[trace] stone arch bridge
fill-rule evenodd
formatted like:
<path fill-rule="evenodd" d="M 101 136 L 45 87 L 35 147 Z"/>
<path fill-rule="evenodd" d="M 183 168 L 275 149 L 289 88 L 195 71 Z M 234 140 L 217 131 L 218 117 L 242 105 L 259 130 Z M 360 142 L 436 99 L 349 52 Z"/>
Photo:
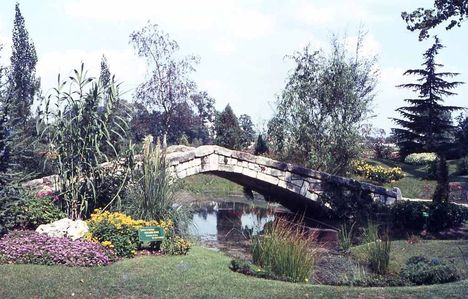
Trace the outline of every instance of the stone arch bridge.
<path fill-rule="evenodd" d="M 401 192 L 396 188 L 390 190 L 383 187 L 346 178 L 332 175 L 322 172 L 283 162 L 277 161 L 261 156 L 257 156 L 244 152 L 227 149 L 219 146 L 205 145 L 195 148 L 180 146 L 169 147 L 166 158 L 171 174 L 176 178 L 180 179 L 201 173 L 213 174 L 249 188 L 265 196 L 266 200 L 279 202 L 290 209 L 301 209 L 305 206 L 316 205 L 319 197 L 326 189 L 330 183 L 344 187 L 350 190 L 367 192 L 376 200 L 389 204 L 401 198 Z"/>
<path fill-rule="evenodd" d="M 283 162 L 277 161 L 261 156 L 257 156 L 244 152 L 232 150 L 213 145 L 205 145 L 196 148 L 181 146 L 172 146 L 167 149 L 166 160 L 172 177 L 179 179 L 202 173 L 212 174 L 226 179 L 246 187 L 263 195 L 266 200 L 278 202 L 292 210 L 303 210 L 311 206 L 315 208 L 319 202 L 319 196 L 327 190 L 327 186 L 341 186 L 353 191 L 364 192 L 370 195 L 376 200 L 389 204 L 402 197 L 398 187 L 390 190 L 383 187 L 361 182 L 351 179 L 332 175 L 322 172 Z M 24 186 L 36 189 L 49 190 L 54 190 L 55 175 L 26 182 Z M 106 167 L 103 163 L 102 167 Z"/>

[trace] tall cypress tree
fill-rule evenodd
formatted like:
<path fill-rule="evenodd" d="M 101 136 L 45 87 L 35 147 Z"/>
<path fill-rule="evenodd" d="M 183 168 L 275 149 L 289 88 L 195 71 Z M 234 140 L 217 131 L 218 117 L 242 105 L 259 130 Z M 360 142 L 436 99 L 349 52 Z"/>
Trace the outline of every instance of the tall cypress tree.
<path fill-rule="evenodd" d="M 435 152 L 438 156 L 437 187 L 432 199 L 435 201 L 447 201 L 449 192 L 448 179 L 448 173 L 446 161 L 446 153 L 451 144 L 453 135 L 454 127 L 451 120 L 451 112 L 461 109 L 460 107 L 443 105 L 444 98 L 455 94 L 451 90 L 464 83 L 456 81 L 450 82 L 445 80 L 444 78 L 457 76 L 457 73 L 445 72 L 437 72 L 444 65 L 436 63 L 435 57 L 443 47 L 438 38 L 435 36 L 435 42 L 423 55 L 424 61 L 422 69 L 409 69 L 403 75 L 418 75 L 417 83 L 412 83 L 399 85 L 398 87 L 407 88 L 412 90 L 418 93 L 418 98 L 405 99 L 409 106 L 400 107 L 396 110 L 401 114 L 402 118 L 393 120 L 402 128 L 395 128 L 394 133 L 401 151 L 402 155 L 404 155 L 415 152 Z"/>
<path fill-rule="evenodd" d="M 25 21 L 22 15 L 19 7 L 19 3 L 16 3 L 15 10 L 15 17 L 13 30 L 11 65 L 9 80 L 9 97 L 12 98 L 14 103 L 11 108 L 11 117 L 13 124 L 18 123 L 24 125 L 28 119 L 31 113 L 31 106 L 35 96 L 39 88 L 39 81 L 36 77 L 36 71 L 37 57 L 34 45 L 25 27 Z"/>

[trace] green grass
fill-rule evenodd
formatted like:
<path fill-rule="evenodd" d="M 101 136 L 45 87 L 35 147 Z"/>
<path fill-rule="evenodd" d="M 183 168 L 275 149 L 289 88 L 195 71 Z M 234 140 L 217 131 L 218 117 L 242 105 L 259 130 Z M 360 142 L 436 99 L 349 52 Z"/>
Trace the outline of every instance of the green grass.
<path fill-rule="evenodd" d="M 191 298 L 465 298 L 468 293 L 468 281 L 439 285 L 416 287 L 380 288 L 358 288 L 308 285 L 266 280 L 235 273 L 228 269 L 230 258 L 221 253 L 195 246 L 188 256 L 166 256 L 140 257 L 121 261 L 107 267 L 87 268 L 56 266 L 22 265 L 0 265 L 0 298 L 68 298 L 73 294 L 79 298 Z M 392 257 L 403 261 L 406 256 L 414 255 L 418 252 L 457 256 L 455 245 L 462 245 L 466 252 L 468 245 L 463 241 L 426 241 L 419 244 L 408 246 L 403 242 L 395 242 Z M 449 247 L 452 253 L 447 253 Z"/>
<path fill-rule="evenodd" d="M 398 187 L 402 192 L 403 197 L 412 198 L 421 198 L 429 199 L 431 198 L 436 186 L 436 181 L 426 179 L 426 173 L 425 166 L 411 165 L 396 161 L 383 159 L 369 159 L 368 162 L 389 167 L 400 167 L 405 174 L 404 178 L 393 183 L 385 184 L 385 187 L 391 188 L 392 187 Z M 456 160 L 448 160 L 449 174 L 449 178 L 450 182 L 459 182 L 468 187 L 468 176 L 458 176 L 456 173 Z"/>
<path fill-rule="evenodd" d="M 404 240 L 400 240 L 398 241 L 392 241 L 390 257 L 390 272 L 395 273 L 405 264 L 408 258 L 418 255 L 427 257 L 428 259 L 437 258 L 453 262 L 456 267 L 460 270 L 461 277 L 468 279 L 468 242 L 465 240 L 421 240 L 419 243 L 411 244 Z M 361 263 L 366 263 L 366 245 L 361 245 L 352 248 L 352 255 Z"/>
<path fill-rule="evenodd" d="M 243 195 L 243 187 L 237 184 L 225 179 L 213 175 L 201 174 L 193 176 L 187 177 L 180 181 L 181 190 L 186 191 L 196 196 L 218 197 L 238 195 Z"/>

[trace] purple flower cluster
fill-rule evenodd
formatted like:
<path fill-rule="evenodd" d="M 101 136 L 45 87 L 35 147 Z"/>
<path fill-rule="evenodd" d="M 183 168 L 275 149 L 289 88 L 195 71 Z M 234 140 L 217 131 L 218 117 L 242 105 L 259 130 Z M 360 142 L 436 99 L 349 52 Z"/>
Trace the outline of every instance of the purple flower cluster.
<path fill-rule="evenodd" d="M 52 237 L 32 231 L 12 231 L 0 240 L 0 263 L 13 263 L 22 264 L 26 263 L 52 265 L 60 264 L 70 266 L 82 266 L 86 267 L 108 265 L 116 258 L 113 252 L 97 243 L 77 240 L 73 241 L 65 237 Z"/>

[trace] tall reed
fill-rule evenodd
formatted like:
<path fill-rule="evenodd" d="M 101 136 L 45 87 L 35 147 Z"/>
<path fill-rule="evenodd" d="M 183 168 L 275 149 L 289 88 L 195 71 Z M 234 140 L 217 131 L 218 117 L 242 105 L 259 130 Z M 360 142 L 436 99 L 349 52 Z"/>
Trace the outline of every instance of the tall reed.
<path fill-rule="evenodd" d="M 378 274 L 384 274 L 388 272 L 390 256 L 391 247 L 391 243 L 388 232 L 381 237 L 378 230 L 378 225 L 371 223 L 369 223 L 365 233 L 365 237 L 367 258 L 371 270 Z"/>
<path fill-rule="evenodd" d="M 266 228 L 264 235 L 253 237 L 251 247 L 253 263 L 278 276 L 283 277 L 295 282 L 308 281 L 309 277 L 312 275 L 318 254 L 318 248 L 316 242 L 316 236 L 309 233 L 307 229 L 300 225 L 289 222 L 280 218 L 274 221 L 271 226 Z"/>

